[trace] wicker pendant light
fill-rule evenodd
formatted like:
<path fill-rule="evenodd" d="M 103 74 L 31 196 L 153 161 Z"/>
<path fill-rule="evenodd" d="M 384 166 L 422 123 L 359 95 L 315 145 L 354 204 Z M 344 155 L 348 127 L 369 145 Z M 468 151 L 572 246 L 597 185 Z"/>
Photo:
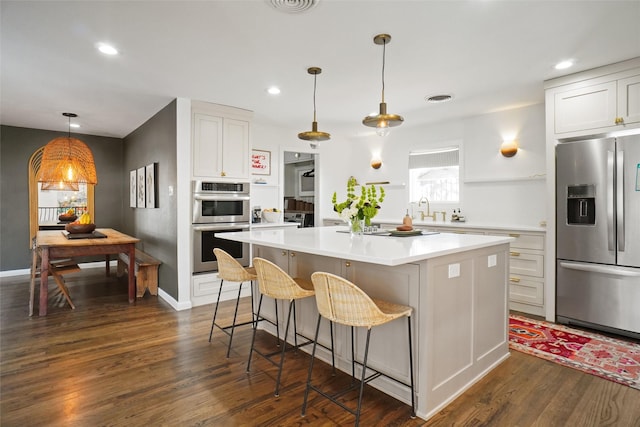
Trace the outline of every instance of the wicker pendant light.
<path fill-rule="evenodd" d="M 69 190 L 78 191 L 78 183 L 93 184 L 97 184 L 97 176 L 92 152 L 86 144 L 78 139 L 70 137 L 70 121 L 71 117 L 78 117 L 73 113 L 63 113 L 63 116 L 68 117 L 69 121 L 69 132 L 67 137 L 59 137 L 52 140 L 46 145 L 43 152 L 38 181 L 42 183 L 41 186 L 42 190 Z"/>
<path fill-rule="evenodd" d="M 298 134 L 298 137 L 303 140 L 312 141 L 324 141 L 330 139 L 330 134 L 325 132 L 318 131 L 317 127 L 316 114 L 316 102 L 315 98 L 316 94 L 316 81 L 317 75 L 322 72 L 321 68 L 317 67 L 308 67 L 308 73 L 314 76 L 314 86 L 313 99 L 314 109 L 312 127 L 311 131 L 302 132 Z M 311 144 L 312 148 L 315 148 L 315 144 L 312 142 Z"/>
<path fill-rule="evenodd" d="M 389 132 L 390 127 L 398 126 L 402 124 L 404 120 L 400 115 L 392 114 L 387 114 L 387 105 L 384 98 L 384 93 L 385 85 L 384 80 L 386 44 L 390 42 L 391 36 L 387 34 L 379 34 L 374 37 L 374 43 L 378 45 L 383 45 L 382 79 L 382 99 L 379 105 L 379 114 L 365 117 L 362 122 L 365 126 L 374 127 L 376 128 L 376 133 L 381 136 L 386 136 Z"/>

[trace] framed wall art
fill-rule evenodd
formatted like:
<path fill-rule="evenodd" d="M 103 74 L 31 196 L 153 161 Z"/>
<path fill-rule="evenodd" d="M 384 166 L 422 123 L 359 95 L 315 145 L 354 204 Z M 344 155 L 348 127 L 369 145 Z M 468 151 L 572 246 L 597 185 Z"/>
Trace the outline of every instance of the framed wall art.
<path fill-rule="evenodd" d="M 146 178 L 145 173 L 145 167 L 141 167 L 137 169 L 137 208 L 146 208 L 146 199 L 145 182 Z"/>
<path fill-rule="evenodd" d="M 145 182 L 146 190 L 146 208 L 157 208 L 157 192 L 156 175 L 157 163 L 153 163 L 145 166 L 146 178 L 146 184 Z"/>
<path fill-rule="evenodd" d="M 254 175 L 270 175 L 271 163 L 271 152 L 264 150 L 252 150 L 251 163 L 251 173 Z"/>
<path fill-rule="evenodd" d="M 130 207 L 134 208 L 137 207 L 137 171 L 135 170 L 131 170 L 130 173 L 130 183 L 129 187 L 130 191 Z"/>

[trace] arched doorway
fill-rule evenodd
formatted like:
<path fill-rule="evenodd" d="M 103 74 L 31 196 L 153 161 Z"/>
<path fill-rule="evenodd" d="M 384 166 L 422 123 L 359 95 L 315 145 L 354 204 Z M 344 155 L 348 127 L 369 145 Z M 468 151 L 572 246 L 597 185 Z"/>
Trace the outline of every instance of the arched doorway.
<path fill-rule="evenodd" d="M 39 228 L 40 222 L 39 210 L 40 210 L 39 198 L 38 173 L 40 169 L 44 147 L 44 145 L 34 152 L 30 158 L 28 166 L 29 188 L 29 247 L 31 247 L 32 240 Z M 87 210 L 91 217 L 94 218 L 94 185 L 90 185 L 88 184 L 86 189 L 87 195 Z"/>

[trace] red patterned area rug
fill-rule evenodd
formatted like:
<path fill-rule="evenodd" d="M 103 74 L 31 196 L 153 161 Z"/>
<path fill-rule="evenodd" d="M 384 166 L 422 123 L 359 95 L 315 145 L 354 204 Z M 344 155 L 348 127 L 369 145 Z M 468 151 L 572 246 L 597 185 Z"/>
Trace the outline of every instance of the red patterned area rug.
<path fill-rule="evenodd" d="M 542 358 L 548 360 L 640 390 L 640 345 L 579 330 L 556 324 L 524 318 L 519 316 L 511 315 L 509 319 L 509 345 L 511 349 Z"/>

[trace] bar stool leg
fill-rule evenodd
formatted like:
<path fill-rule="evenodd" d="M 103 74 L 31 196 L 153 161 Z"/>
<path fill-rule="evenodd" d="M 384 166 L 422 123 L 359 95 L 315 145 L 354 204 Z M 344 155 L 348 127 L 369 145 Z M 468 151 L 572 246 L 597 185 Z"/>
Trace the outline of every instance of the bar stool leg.
<path fill-rule="evenodd" d="M 229 358 L 235 327 L 237 316 L 240 297 L 241 295 L 242 287 L 244 283 L 242 281 L 239 286 L 238 294 L 237 296 L 234 314 L 233 321 L 231 326 L 231 330 L 226 357 Z"/>
<path fill-rule="evenodd" d="M 308 398 L 309 393 L 311 386 L 311 379 L 314 362 L 320 326 L 322 316 L 319 313 L 318 317 L 315 335 L 311 357 L 310 363 L 308 371 L 307 382 L 305 391 L 303 404 L 301 414 L 304 417 L 306 414 L 306 409 Z M 332 340 L 332 359 L 333 357 L 333 338 Z M 335 374 L 335 364 L 334 366 L 334 376 Z"/>
<path fill-rule="evenodd" d="M 362 372 L 360 387 L 357 407 L 356 416 L 355 427 L 359 426 L 361 407 L 363 393 L 366 375 L 367 360 L 368 356 L 369 344 L 370 340 L 371 328 L 368 328 L 367 332 L 367 336 L 366 340 L 364 357 L 363 361 Z"/>
<path fill-rule="evenodd" d="M 352 368 L 351 385 L 353 385 L 355 381 L 355 355 L 354 340 L 355 342 L 354 335 L 354 328 L 355 327 L 351 326 L 351 362 Z"/>
<path fill-rule="evenodd" d="M 276 300 L 274 300 L 275 307 L 276 327 L 276 346 L 279 347 L 280 347 L 279 335 L 279 325 L 278 306 L 278 301 Z"/>
<path fill-rule="evenodd" d="M 279 397 L 279 391 L 282 369 L 285 357 L 286 347 L 286 338 L 288 334 L 289 326 L 290 324 L 292 311 L 296 310 L 295 309 L 295 300 L 290 300 L 289 307 L 285 332 L 282 345 L 281 359 L 280 360 L 278 374 L 276 382 L 276 387 L 274 395 L 275 397 Z M 296 321 L 294 316 L 294 330 Z"/>
<path fill-rule="evenodd" d="M 263 297 L 261 293 L 259 300 L 258 306 L 258 310 L 256 316 L 256 326 L 253 330 L 252 338 L 249 356 L 246 371 L 248 374 L 250 370 L 251 359 L 254 348 L 255 338 L 257 330 L 257 324 L 260 320 L 260 313 Z"/>
<path fill-rule="evenodd" d="M 335 363 L 334 344 L 333 323 L 334 322 L 330 321 L 330 335 L 331 343 L 332 363 L 332 376 L 335 376 L 336 372 L 335 367 Z M 317 342 L 318 336 L 317 337 L 318 332 L 316 332 L 316 335 L 314 343 Z"/>
<path fill-rule="evenodd" d="M 411 316 L 407 316 L 408 328 L 409 350 L 410 374 L 411 403 L 412 407 L 411 418 L 416 419 L 415 403 L 414 380 L 413 362 L 412 345 L 411 320 Z"/>
<path fill-rule="evenodd" d="M 215 324 L 215 322 L 220 301 L 220 297 L 222 292 L 222 288 L 224 281 L 225 280 L 221 280 L 219 291 L 217 298 L 216 305 L 214 312 L 214 314 L 211 327 L 209 339 L 210 343 L 212 339 L 212 335 Z"/>
<path fill-rule="evenodd" d="M 252 318 L 253 322 L 252 327 L 255 328 L 257 327 L 257 321 L 255 317 L 254 296 L 253 298 L 254 292 L 254 281 L 250 281 L 250 292 L 251 308 Z"/>

